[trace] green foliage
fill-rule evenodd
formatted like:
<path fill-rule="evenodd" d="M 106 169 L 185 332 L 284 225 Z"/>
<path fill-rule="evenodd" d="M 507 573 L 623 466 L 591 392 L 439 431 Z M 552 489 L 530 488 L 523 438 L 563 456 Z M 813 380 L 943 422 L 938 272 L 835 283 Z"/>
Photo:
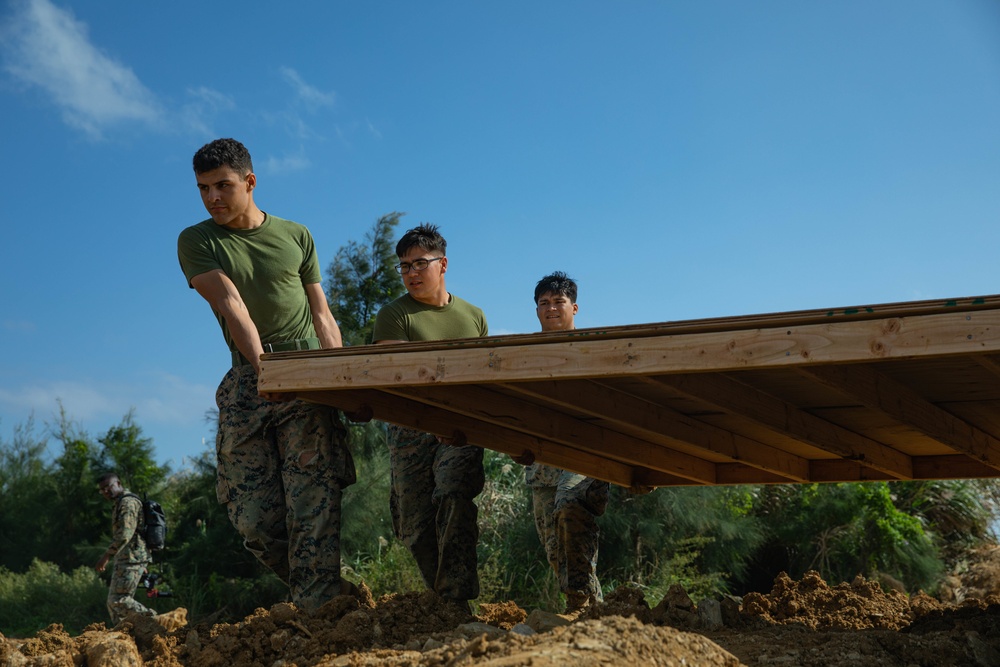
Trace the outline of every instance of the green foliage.
<path fill-rule="evenodd" d="M 54 623 L 61 623 L 69 634 L 78 634 L 86 625 L 107 619 L 106 601 L 108 593 L 107 585 L 103 583 L 92 569 L 81 567 L 68 574 L 62 573 L 57 565 L 37 560 L 32 561 L 26 572 L 18 574 L 0 567 L 0 633 L 9 637 L 27 637 Z"/>
<path fill-rule="evenodd" d="M 102 447 L 99 457 L 98 463 L 102 471 L 114 471 L 128 489 L 140 495 L 155 492 L 169 473 L 169 468 L 156 463 L 154 448 L 151 439 L 143 437 L 141 427 L 134 422 L 134 412 L 130 411 L 119 424 L 111 427 L 99 441 Z"/>
<path fill-rule="evenodd" d="M 480 534 L 478 553 L 481 592 L 480 601 L 514 600 L 524 607 L 560 608 L 558 584 L 547 562 L 544 549 L 539 540 L 534 523 L 530 490 L 524 482 L 523 467 L 515 463 L 506 455 L 487 450 L 484 456 L 485 483 L 483 491 L 478 498 Z"/>
<path fill-rule="evenodd" d="M 241 620 L 260 607 L 267 608 L 276 603 L 288 600 L 288 586 L 268 570 L 252 577 L 228 577 L 212 571 L 210 566 L 177 577 L 167 577 L 174 597 L 169 599 L 172 606 L 180 606 L 187 609 L 189 622 L 235 622 Z"/>
<path fill-rule="evenodd" d="M 341 541 L 342 554 L 351 554 L 355 561 L 373 560 L 378 562 L 385 544 L 393 538 L 389 504 L 390 480 L 386 425 L 378 421 L 372 421 L 365 424 L 349 424 L 349 440 L 357 474 L 357 482 L 345 489 L 342 501 L 342 518 Z"/>
<path fill-rule="evenodd" d="M 633 495 L 619 487 L 613 487 L 608 510 L 600 521 L 602 532 L 598 574 L 607 590 L 610 584 L 629 583 L 659 594 L 673 583 L 683 583 L 694 598 L 720 594 L 729 591 L 728 580 L 744 573 L 747 557 L 764 541 L 764 529 L 760 521 L 748 512 L 754 501 L 753 492 L 745 487 L 720 487 L 662 488 L 645 495 Z"/>
<path fill-rule="evenodd" d="M 404 213 L 394 212 L 380 217 L 365 236 L 363 244 L 353 241 L 340 248 L 327 270 L 326 289 L 332 312 L 340 327 L 345 345 L 360 345 L 370 343 L 375 316 L 380 307 L 401 295 L 405 289 L 394 269 L 397 260 L 394 249 L 393 231 Z"/>
<path fill-rule="evenodd" d="M 406 546 L 397 540 L 388 540 L 380 537 L 374 554 L 356 552 L 344 557 L 343 575 L 346 579 L 356 582 L 365 582 L 375 596 L 424 590 L 425 586 L 416 563 Z"/>
<path fill-rule="evenodd" d="M 920 517 L 903 512 L 897 507 L 889 484 L 882 482 L 818 484 L 765 487 L 758 510 L 761 516 L 765 516 L 772 535 L 766 552 L 773 555 L 784 554 L 784 561 L 776 557 L 771 560 L 794 578 L 809 570 L 816 570 L 828 581 L 850 581 L 858 574 L 872 577 L 881 572 L 903 581 L 909 589 L 929 587 L 943 568 L 934 539 L 925 530 Z"/>
<path fill-rule="evenodd" d="M 28 424 L 16 427 L 13 440 L 0 448 L 0 566 L 19 572 L 25 570 L 36 556 L 48 556 L 55 546 L 53 540 L 55 517 L 50 508 L 56 489 L 56 482 L 50 466 L 45 460 L 47 443 L 34 435 L 33 424 L 29 419 Z"/>

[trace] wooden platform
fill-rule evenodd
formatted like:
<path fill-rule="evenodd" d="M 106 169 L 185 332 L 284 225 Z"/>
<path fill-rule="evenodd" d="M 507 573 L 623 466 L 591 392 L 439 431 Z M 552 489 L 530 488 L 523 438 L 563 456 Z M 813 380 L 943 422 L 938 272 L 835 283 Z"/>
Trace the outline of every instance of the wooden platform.
<path fill-rule="evenodd" d="M 1000 477 L 1000 295 L 809 311 L 471 339 L 268 354 L 263 357 L 260 385 L 263 390 L 296 392 L 301 398 L 353 411 L 370 408 L 373 417 L 454 438 L 516 456 L 529 452 L 537 460 L 637 489 L 664 486 Z"/>

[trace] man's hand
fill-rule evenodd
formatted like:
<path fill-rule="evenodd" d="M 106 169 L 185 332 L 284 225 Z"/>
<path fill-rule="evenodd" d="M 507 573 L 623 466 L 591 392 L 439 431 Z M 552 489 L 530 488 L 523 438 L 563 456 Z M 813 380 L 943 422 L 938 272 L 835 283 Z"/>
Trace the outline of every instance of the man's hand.
<path fill-rule="evenodd" d="M 109 560 L 110 560 L 110 556 L 106 551 L 96 564 L 94 569 L 99 573 L 104 571 Z"/>

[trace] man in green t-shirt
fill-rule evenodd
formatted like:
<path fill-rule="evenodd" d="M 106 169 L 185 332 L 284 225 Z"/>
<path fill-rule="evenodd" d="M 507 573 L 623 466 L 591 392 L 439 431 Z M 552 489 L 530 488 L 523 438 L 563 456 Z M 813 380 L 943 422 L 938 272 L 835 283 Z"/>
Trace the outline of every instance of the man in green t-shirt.
<path fill-rule="evenodd" d="M 543 464 L 533 463 L 525 467 L 525 479 L 531 490 L 536 529 L 550 564 L 558 579 L 560 588 L 567 598 L 566 613 L 577 614 L 592 603 L 603 601 L 602 589 L 596 573 L 599 542 L 598 517 L 604 514 L 609 500 L 609 483 Z M 539 279 L 534 292 L 536 313 L 543 331 L 567 331 L 575 329 L 575 316 L 578 311 L 576 282 L 564 273 L 558 271 Z"/>
<path fill-rule="evenodd" d="M 408 428 L 392 426 L 390 432 L 391 491 L 390 503 L 394 532 L 413 554 L 427 587 L 465 611 L 469 610 L 468 601 L 479 597 L 479 583 L 477 567 L 478 511 L 474 498 L 482 491 L 484 482 L 483 449 L 475 445 L 455 446 L 436 436 Z M 488 336 L 488 328 L 484 313 L 480 309 L 448 292 L 444 281 L 447 269 L 446 242 L 435 225 L 423 224 L 406 232 L 397 244 L 396 253 L 401 261 L 397 267 L 407 290 L 406 294 L 383 307 L 376 316 L 373 335 L 374 342 L 381 344 Z"/>
<path fill-rule="evenodd" d="M 216 397 L 219 410 L 217 496 L 243 540 L 245 547 L 289 585 L 292 602 L 311 611 L 349 587 L 340 577 L 340 517 L 342 489 L 355 481 L 355 472 L 340 414 L 334 409 L 297 400 L 292 395 L 258 393 L 257 382 L 262 352 L 341 347 L 341 334 L 322 289 L 320 269 L 311 233 L 303 226 L 262 212 L 254 203 L 255 177 L 249 152 L 239 141 L 221 138 L 202 147 L 194 156 L 193 165 L 201 198 L 211 218 L 182 231 L 178 241 L 178 257 L 187 281 L 212 307 L 232 356 L 232 366 L 221 382 Z"/>

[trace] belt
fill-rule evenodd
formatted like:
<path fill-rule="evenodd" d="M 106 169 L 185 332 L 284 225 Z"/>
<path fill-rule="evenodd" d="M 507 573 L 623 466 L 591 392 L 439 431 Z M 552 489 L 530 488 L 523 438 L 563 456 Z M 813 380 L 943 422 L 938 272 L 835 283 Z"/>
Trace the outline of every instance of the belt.
<path fill-rule="evenodd" d="M 263 343 L 263 351 L 266 353 L 316 349 L 320 349 L 320 340 L 316 337 L 298 339 L 274 343 Z M 233 368 L 251 364 L 251 362 L 244 357 L 239 351 L 233 351 L 232 356 Z"/>

